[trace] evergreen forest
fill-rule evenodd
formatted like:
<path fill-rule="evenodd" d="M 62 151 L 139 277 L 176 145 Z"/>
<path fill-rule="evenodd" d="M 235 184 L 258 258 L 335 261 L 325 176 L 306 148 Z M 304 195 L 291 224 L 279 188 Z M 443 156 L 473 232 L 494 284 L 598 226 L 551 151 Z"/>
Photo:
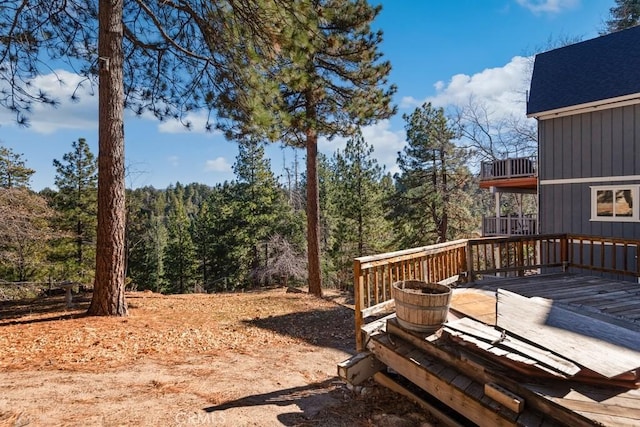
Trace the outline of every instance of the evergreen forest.
<path fill-rule="evenodd" d="M 264 143 L 250 138 L 239 143 L 239 153 L 233 166 L 235 179 L 212 186 L 200 183 L 176 183 L 164 189 L 149 187 L 126 189 L 126 289 L 171 293 L 234 291 L 266 286 L 304 286 L 307 278 L 306 177 L 296 159 L 287 169 L 285 177 L 275 175 L 265 154 Z M 489 196 L 486 191 L 479 191 L 473 166 L 479 157 L 472 144 L 462 142 L 459 122 L 445 115 L 445 111 L 426 104 L 405 117 L 408 142 L 397 158 L 399 172 L 393 175 L 378 163 L 374 149 L 358 131 L 330 156 L 320 154 L 318 161 L 321 267 L 323 286 L 349 290 L 352 285 L 352 265 L 355 257 L 425 245 L 478 234 L 482 214 L 488 212 Z M 0 279 L 5 282 L 49 282 L 72 281 L 90 287 L 94 279 L 97 199 L 97 161 L 84 138 L 71 142 L 70 151 L 51 161 L 56 170 L 55 187 L 36 192 L 30 189 L 30 178 L 34 171 L 22 155 L 4 147 L 0 148 Z"/>

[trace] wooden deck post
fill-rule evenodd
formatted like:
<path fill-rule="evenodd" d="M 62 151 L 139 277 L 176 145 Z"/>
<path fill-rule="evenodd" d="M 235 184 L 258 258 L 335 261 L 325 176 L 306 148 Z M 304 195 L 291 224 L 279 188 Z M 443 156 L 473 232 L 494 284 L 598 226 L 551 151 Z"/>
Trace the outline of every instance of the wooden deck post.
<path fill-rule="evenodd" d="M 354 282 L 355 318 L 356 351 L 360 352 L 364 350 L 364 346 L 362 333 L 363 319 L 362 310 L 364 306 L 363 284 L 363 278 L 361 274 L 361 267 L 360 262 L 357 258 L 354 262 Z"/>
<path fill-rule="evenodd" d="M 474 282 L 475 280 L 473 269 L 473 258 L 472 253 L 471 246 L 468 240 L 467 241 L 464 247 L 464 252 L 466 256 L 464 258 L 466 262 L 467 281 L 470 283 L 470 282 Z"/>
<path fill-rule="evenodd" d="M 516 265 L 521 268 L 517 270 L 517 272 L 519 277 L 523 277 L 525 274 L 524 251 L 524 244 L 522 240 L 521 240 L 517 242 L 516 253 Z"/>

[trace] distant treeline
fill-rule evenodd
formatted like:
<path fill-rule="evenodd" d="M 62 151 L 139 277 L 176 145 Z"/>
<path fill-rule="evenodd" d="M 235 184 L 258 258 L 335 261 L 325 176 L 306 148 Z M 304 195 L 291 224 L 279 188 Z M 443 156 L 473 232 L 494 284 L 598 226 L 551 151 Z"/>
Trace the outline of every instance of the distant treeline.
<path fill-rule="evenodd" d="M 305 175 L 293 173 L 280 180 L 273 174 L 262 143 L 242 142 L 234 166 L 235 180 L 211 186 L 194 183 L 186 185 L 178 183 L 162 190 L 149 187 L 127 190 L 126 248 L 126 276 L 129 289 L 174 293 L 235 290 L 267 285 L 302 285 L 306 278 L 306 225 Z M 372 146 L 358 133 L 330 157 L 319 156 L 321 260 L 324 286 L 347 288 L 352 284 L 352 265 L 354 257 L 430 244 L 478 233 L 481 215 L 489 211 L 491 196 L 478 190 L 477 180 L 468 167 L 474 151 L 455 142 L 456 133 L 442 110 L 426 104 L 407 117 L 407 145 L 398 155 L 398 172 L 393 175 L 378 164 Z M 55 191 L 48 188 L 38 193 L 29 190 L 29 180 L 34 171 L 28 168 L 21 155 L 0 146 L 0 279 L 8 281 L 70 281 L 92 285 L 95 265 L 97 170 L 95 158 L 84 139 L 73 142 L 71 151 L 52 163 L 56 168 Z M 295 163 L 286 171 L 296 171 L 300 168 Z"/>

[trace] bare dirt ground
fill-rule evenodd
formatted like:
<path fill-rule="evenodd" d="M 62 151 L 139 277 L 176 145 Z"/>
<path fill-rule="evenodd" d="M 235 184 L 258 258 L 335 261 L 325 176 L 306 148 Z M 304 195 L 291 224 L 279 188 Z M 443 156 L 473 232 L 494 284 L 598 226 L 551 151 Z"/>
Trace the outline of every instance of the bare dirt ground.
<path fill-rule="evenodd" d="M 166 296 L 145 292 L 127 293 L 130 315 L 125 318 L 88 317 L 84 315 L 91 295 L 75 296 L 73 309 L 65 309 L 64 296 L 0 302 L 0 426 L 158 426 L 163 425 L 268 426 L 428 426 L 428 416 L 417 407 L 384 388 L 372 386 L 359 393 L 352 392 L 335 376 L 337 363 L 349 357 L 354 348 L 353 311 L 341 304 L 300 293 L 287 293 L 283 288 L 256 292 L 208 295 L 204 294 Z"/>

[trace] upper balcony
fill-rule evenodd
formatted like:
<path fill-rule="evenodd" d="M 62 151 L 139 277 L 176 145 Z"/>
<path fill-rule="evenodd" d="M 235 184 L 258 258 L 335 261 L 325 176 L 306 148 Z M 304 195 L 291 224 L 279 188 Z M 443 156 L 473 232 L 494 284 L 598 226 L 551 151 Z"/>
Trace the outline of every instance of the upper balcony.
<path fill-rule="evenodd" d="M 533 156 L 529 157 L 512 158 L 490 161 L 481 163 L 480 180 L 480 188 L 488 188 L 493 187 L 505 189 L 511 188 L 535 190 L 537 187 L 537 157 Z"/>

